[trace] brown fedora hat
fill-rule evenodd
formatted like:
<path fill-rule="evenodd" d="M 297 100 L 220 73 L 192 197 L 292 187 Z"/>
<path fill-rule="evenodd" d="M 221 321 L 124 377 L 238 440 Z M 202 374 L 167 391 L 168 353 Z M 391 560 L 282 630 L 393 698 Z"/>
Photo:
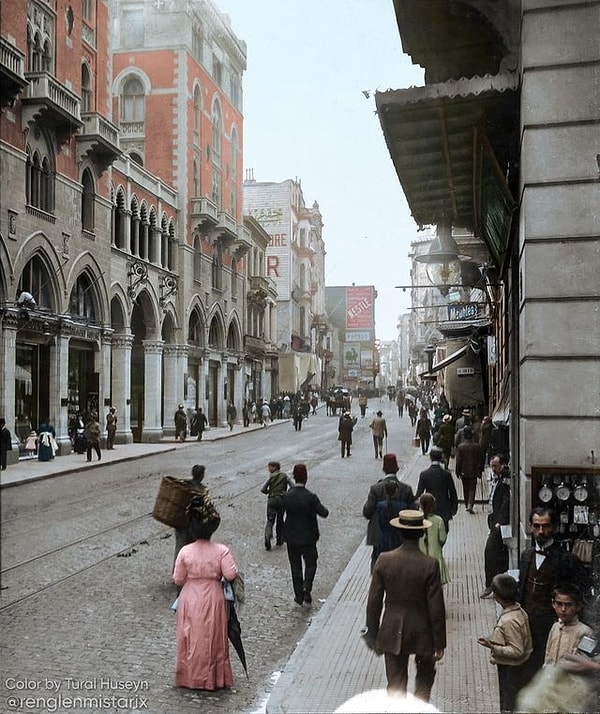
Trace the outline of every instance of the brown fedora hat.
<path fill-rule="evenodd" d="M 406 509 L 399 512 L 398 517 L 390 520 L 390 525 L 397 528 L 407 530 L 423 530 L 431 527 L 432 522 L 424 518 L 424 513 L 419 510 Z"/>

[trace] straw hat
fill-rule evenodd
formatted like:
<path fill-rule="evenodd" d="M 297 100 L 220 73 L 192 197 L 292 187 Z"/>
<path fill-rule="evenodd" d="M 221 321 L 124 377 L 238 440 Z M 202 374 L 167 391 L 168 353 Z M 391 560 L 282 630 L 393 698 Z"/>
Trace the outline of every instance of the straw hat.
<path fill-rule="evenodd" d="M 423 530 L 431 527 L 432 524 L 430 520 L 425 519 L 422 511 L 418 510 L 407 509 L 399 512 L 398 517 L 390 520 L 390 525 L 403 530 Z"/>
<path fill-rule="evenodd" d="M 442 419 L 443 423 L 447 423 L 451 421 L 452 420 L 452 416 L 449 414 L 445 414 Z"/>
<path fill-rule="evenodd" d="M 462 413 L 463 416 L 471 416 L 471 414 L 470 410 L 465 408 L 466 409 L 463 409 L 461 413 Z"/>

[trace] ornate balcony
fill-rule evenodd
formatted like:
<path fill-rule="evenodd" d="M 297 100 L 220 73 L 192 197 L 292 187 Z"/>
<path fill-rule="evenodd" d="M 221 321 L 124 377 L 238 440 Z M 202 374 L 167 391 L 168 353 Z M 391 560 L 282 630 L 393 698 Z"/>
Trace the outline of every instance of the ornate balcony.
<path fill-rule="evenodd" d="M 22 99 L 23 107 L 23 129 L 27 128 L 28 124 L 35 122 L 51 129 L 55 134 L 60 144 L 64 143 L 83 126 L 80 114 L 80 102 L 78 97 L 55 78 L 47 72 L 30 72 L 25 75 L 29 84 Z"/>
<path fill-rule="evenodd" d="M 219 214 L 217 205 L 209 199 L 205 197 L 199 198 L 192 198 L 192 207 L 191 212 L 192 228 L 198 228 L 207 227 L 211 228 L 217 225 L 219 221 Z"/>
<path fill-rule="evenodd" d="M 249 290 L 252 292 L 259 293 L 267 297 L 269 290 L 269 280 L 265 277 L 257 275 L 258 276 L 249 276 Z"/>
<path fill-rule="evenodd" d="M 221 240 L 228 248 L 238 237 L 238 227 L 234 218 L 226 212 L 222 211 L 218 213 L 218 221 L 213 231 L 214 238 Z"/>
<path fill-rule="evenodd" d="M 119 129 L 97 112 L 82 113 L 83 125 L 81 133 L 77 136 L 77 142 L 80 160 L 87 156 L 100 168 L 100 172 L 104 171 L 113 161 L 121 155 L 119 143 Z"/>
<path fill-rule="evenodd" d="M 251 232 L 241 224 L 237 226 L 238 236 L 234 242 L 232 247 L 238 260 L 249 251 L 252 246 Z"/>
<path fill-rule="evenodd" d="M 255 357 L 262 357 L 265 355 L 267 346 L 263 338 L 246 334 L 244 337 L 244 345 L 246 353 L 250 356 Z"/>
<path fill-rule="evenodd" d="M 7 106 L 12 106 L 18 95 L 27 86 L 28 82 L 24 74 L 24 55 L 4 37 L 0 37 L 0 108 Z"/>

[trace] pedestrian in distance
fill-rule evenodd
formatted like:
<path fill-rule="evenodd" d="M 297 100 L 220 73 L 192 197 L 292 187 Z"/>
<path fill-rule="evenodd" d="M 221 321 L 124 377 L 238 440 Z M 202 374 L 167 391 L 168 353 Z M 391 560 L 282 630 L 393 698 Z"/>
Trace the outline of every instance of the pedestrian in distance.
<path fill-rule="evenodd" d="M 474 505 L 477 483 L 482 474 L 481 469 L 481 449 L 479 445 L 473 441 L 473 436 L 471 428 L 467 426 L 463 428 L 463 439 L 456 449 L 455 471 L 458 478 L 462 481 L 464 502 L 467 512 L 474 514 Z"/>
<path fill-rule="evenodd" d="M 271 410 L 267 402 L 263 402 L 261 409 L 261 417 L 262 423 L 265 428 L 269 427 L 271 420 Z"/>
<path fill-rule="evenodd" d="M 386 498 L 386 483 L 390 482 L 395 488 L 391 498 L 412 506 L 415 500 L 412 488 L 398 479 L 397 475 L 399 468 L 396 455 L 391 452 L 383 456 L 383 467 L 384 477 L 371 486 L 362 510 L 363 516 L 368 520 L 366 544 L 373 547 L 371 558 L 371 571 L 378 556 L 378 550 L 381 534 L 377 509 L 377 505 Z"/>
<path fill-rule="evenodd" d="M 191 472 L 192 477 L 189 481 L 197 495 L 202 495 L 206 501 L 210 499 L 209 490 L 203 482 L 206 470 L 204 465 L 194 465 Z M 182 529 L 175 529 L 175 544 L 174 563 L 178 554 L 182 547 L 194 541 L 194 538 L 190 531 L 189 525 Z"/>
<path fill-rule="evenodd" d="M 234 401 L 230 401 L 227 408 L 227 422 L 231 432 L 234 426 L 237 422 L 237 410 L 233 402 Z"/>
<path fill-rule="evenodd" d="M 415 436 L 419 436 L 422 454 L 424 455 L 428 452 L 430 444 L 432 431 L 432 424 L 426 409 L 421 409 L 420 415 L 416 425 Z"/>
<path fill-rule="evenodd" d="M 187 435 L 187 416 L 183 404 L 179 404 L 177 409 L 174 415 L 175 433 L 175 440 L 178 441 L 185 442 Z"/>
<path fill-rule="evenodd" d="M 197 435 L 197 441 L 202 441 L 204 432 L 208 425 L 208 421 L 206 416 L 203 412 L 202 408 L 198 408 L 197 413 L 196 421 Z"/>
<path fill-rule="evenodd" d="M 533 645 L 533 651 L 527 665 L 527 682 L 542 666 L 544 661 L 547 639 L 556 617 L 552 605 L 552 592 L 558 584 L 570 583 L 579 587 L 582 592 L 587 592 L 588 577 L 583 565 L 576 556 L 566 551 L 554 539 L 556 524 L 554 513 L 551 509 L 544 507 L 536 507 L 529 513 L 529 522 L 534 544 L 521 553 L 519 565 L 519 575 L 517 599 L 529 616 Z"/>
<path fill-rule="evenodd" d="M 243 427 L 246 428 L 248 427 L 250 422 L 249 409 L 247 400 L 244 400 L 243 406 L 242 409 Z"/>
<path fill-rule="evenodd" d="M 284 511 L 283 496 L 288 489 L 294 486 L 294 480 L 285 473 L 281 471 L 281 467 L 279 461 L 270 461 L 267 466 L 269 476 L 261 488 L 261 493 L 267 495 L 267 516 L 264 537 L 264 546 L 267 551 L 271 551 L 273 532 L 275 529 L 276 543 L 279 546 L 283 544 L 283 531 Z"/>
<path fill-rule="evenodd" d="M 327 518 L 330 511 L 322 504 L 317 495 L 310 491 L 306 487 L 308 475 L 306 466 L 302 464 L 296 464 L 293 469 L 294 486 L 283 495 L 285 515 L 284 526 L 284 539 L 286 543 L 291 572 L 294 595 L 294 601 L 299 605 L 312 603 L 312 590 L 317 568 L 318 555 L 317 544 L 320 535 L 316 516 Z"/>
<path fill-rule="evenodd" d="M 340 417 L 338 423 L 338 440 L 340 441 L 341 449 L 341 457 L 344 458 L 346 456 L 350 457 L 351 455 L 352 435 L 354 427 L 357 421 L 357 419 L 353 417 L 349 411 L 344 411 Z"/>
<path fill-rule="evenodd" d="M 10 431 L 6 426 L 6 422 L 4 418 L 0 418 L 0 466 L 1 470 L 6 470 L 7 466 L 7 452 L 12 450 L 12 437 Z"/>
<path fill-rule="evenodd" d="M 201 496 L 195 496 L 188 507 L 190 531 L 194 541 L 181 549 L 177 557 L 173 573 L 173 580 L 181 589 L 178 600 L 177 613 L 177 658 L 175 684 L 180 687 L 213 691 L 233 685 L 233 675 L 229 655 L 227 603 L 224 596 L 222 580 L 233 581 L 239 572 L 230 549 L 226 545 L 210 541 L 220 522 L 220 517 L 212 501 Z"/>
<path fill-rule="evenodd" d="M 485 545 L 484 554 L 485 588 L 481 594 L 480 598 L 487 598 L 492 594 L 491 583 L 494 576 L 507 571 L 509 564 L 509 554 L 507 545 L 503 542 L 501 529 L 502 525 L 508 525 L 510 521 L 510 483 L 509 479 L 510 473 L 503 463 L 500 455 L 495 455 L 490 462 L 492 473 L 492 485 L 489 498 L 490 510 L 487 517 L 489 531 Z"/>
<path fill-rule="evenodd" d="M 447 539 L 447 533 L 443 519 L 436 512 L 436 501 L 433 495 L 429 493 L 423 493 L 418 501 L 425 518 L 431 522 L 431 527 L 425 531 L 419 542 L 419 547 L 422 552 L 434 558 L 438 561 L 442 586 L 451 581 L 447 565 L 443 556 L 443 548 Z"/>
<path fill-rule="evenodd" d="M 453 449 L 454 449 L 455 430 L 452 421 L 452 416 L 449 414 L 445 414 L 442 418 L 439 428 L 435 434 L 434 440 L 434 444 L 442 450 L 443 454 L 443 458 L 444 468 L 448 469 L 449 464 Z"/>
<path fill-rule="evenodd" d="M 48 419 L 46 419 L 39 425 L 38 434 L 38 461 L 48 461 L 53 459 L 57 450 L 57 445 L 55 439 L 55 429 Z"/>
<path fill-rule="evenodd" d="M 112 407 L 111 406 L 106 416 L 107 445 L 107 450 L 111 450 L 114 449 L 114 443 L 116 434 L 117 426 L 117 417 L 116 408 Z"/>
<path fill-rule="evenodd" d="M 528 615 L 516 601 L 517 583 L 509 574 L 496 574 L 491 581 L 491 588 L 494 599 L 501 609 L 492 633 L 489 637 L 479 637 L 478 643 L 490 650 L 491 656 L 490 662 L 497 667 L 500 710 L 503 714 L 514 711 L 517 694 L 524 684 L 525 670 L 524 666 L 531 654 L 533 648 Z"/>
<path fill-rule="evenodd" d="M 302 409 L 299 404 L 295 406 L 293 412 L 293 422 L 295 431 L 301 431 L 302 427 L 302 423 L 304 418 L 304 414 Z"/>
<path fill-rule="evenodd" d="M 444 521 L 446 533 L 448 533 L 450 520 L 455 516 L 458 509 L 458 498 L 454 481 L 450 472 L 442 465 L 443 453 L 437 445 L 430 448 L 430 457 L 431 463 L 429 467 L 420 473 L 416 494 L 416 499 L 426 492 L 432 494 L 436 502 L 436 512 Z"/>
<path fill-rule="evenodd" d="M 101 428 L 94 414 L 91 414 L 85 429 L 86 447 L 86 458 L 87 462 L 92 462 L 92 450 L 97 454 L 97 460 L 101 460 L 101 450 L 100 446 Z"/>
<path fill-rule="evenodd" d="M 408 665 L 410 656 L 415 654 L 416 676 L 414 695 L 425 703 L 429 701 L 436 672 L 436 664 L 443 656 L 446 645 L 446 622 L 444 598 L 438 563 L 435 559 L 421 552 L 419 548 L 419 540 L 431 524 L 419 510 L 407 509 L 402 511 L 391 522 L 391 526 L 401 529 L 403 542 L 400 547 L 380 555 L 374 566 L 368 595 L 366 612 L 367 628 L 364 637 L 366 645 L 377 653 L 384 655 L 388 692 L 406 694 L 408 681 Z"/>
<path fill-rule="evenodd" d="M 365 418 L 368 404 L 368 400 L 367 395 L 360 391 L 358 399 L 358 404 L 360 411 L 361 418 Z"/>
<path fill-rule="evenodd" d="M 387 440 L 387 426 L 386 421 L 381 410 L 376 412 L 376 416 L 372 420 L 370 425 L 369 425 L 372 432 L 373 443 L 375 451 L 375 458 L 378 459 L 383 457 L 383 444 L 384 436 Z"/>

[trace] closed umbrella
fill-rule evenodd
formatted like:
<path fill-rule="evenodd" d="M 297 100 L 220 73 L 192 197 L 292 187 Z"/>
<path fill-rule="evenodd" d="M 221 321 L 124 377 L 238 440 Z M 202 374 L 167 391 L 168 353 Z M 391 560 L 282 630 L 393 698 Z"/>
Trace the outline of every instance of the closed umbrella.
<path fill-rule="evenodd" d="M 241 627 L 235 608 L 233 601 L 227 601 L 228 609 L 228 637 L 238 655 L 247 677 L 248 679 L 248 673 L 247 669 L 246 656 L 241 637 Z"/>

